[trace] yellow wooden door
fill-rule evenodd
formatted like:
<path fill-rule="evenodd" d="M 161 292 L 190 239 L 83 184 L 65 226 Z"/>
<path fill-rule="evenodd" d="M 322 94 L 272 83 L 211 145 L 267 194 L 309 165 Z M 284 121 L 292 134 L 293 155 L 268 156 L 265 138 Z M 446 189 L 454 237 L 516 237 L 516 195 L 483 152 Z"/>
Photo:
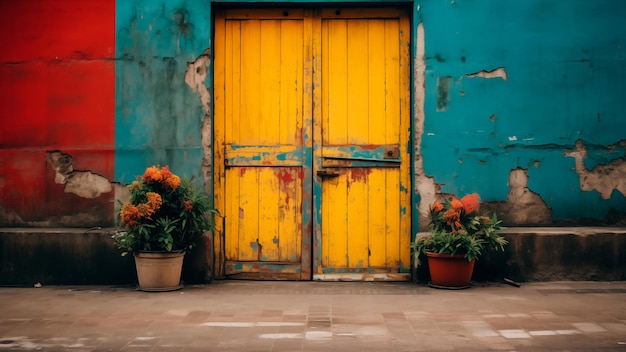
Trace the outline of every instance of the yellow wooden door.
<path fill-rule="evenodd" d="M 218 223 L 216 242 L 217 276 L 265 279 L 391 279 L 408 279 L 410 230 L 409 71 L 409 21 L 407 13 L 399 9 L 228 9 L 217 11 L 215 22 L 215 78 L 214 144 L 215 204 L 225 221 Z"/>
<path fill-rule="evenodd" d="M 310 55 L 311 33 L 311 16 L 303 10 L 295 9 L 284 10 L 262 9 L 245 10 L 232 9 L 217 11 L 215 22 L 215 110 L 214 117 L 215 205 L 225 221 L 218 224 L 217 253 L 217 275 L 260 279 L 310 279 L 311 262 L 310 255 L 310 220 L 305 218 L 311 207 L 306 201 L 305 188 L 310 188 L 312 178 L 310 168 L 311 132 L 311 62 L 305 58 Z"/>
<path fill-rule="evenodd" d="M 316 179 L 320 191 L 319 218 L 315 225 L 315 262 L 314 278 L 322 280 L 407 280 L 410 276 L 410 154 L 409 145 L 410 129 L 409 48 L 410 28 L 408 15 L 400 9 L 339 9 L 321 10 L 321 20 L 313 33 L 319 33 L 318 47 L 320 62 L 315 63 L 315 81 L 322 83 L 314 105 L 321 108 L 314 111 L 317 124 L 314 155 Z"/>

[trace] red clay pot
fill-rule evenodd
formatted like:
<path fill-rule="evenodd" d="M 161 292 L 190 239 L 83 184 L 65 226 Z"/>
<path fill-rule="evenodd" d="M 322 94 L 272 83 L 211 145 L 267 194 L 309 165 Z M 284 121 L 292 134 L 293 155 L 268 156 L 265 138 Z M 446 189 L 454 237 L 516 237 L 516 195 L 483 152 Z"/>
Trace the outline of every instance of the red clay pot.
<path fill-rule="evenodd" d="M 449 254 L 442 254 L 427 252 L 429 269 L 431 280 L 430 285 L 435 287 L 456 289 L 461 288 L 468 288 L 470 284 L 475 262 L 475 258 L 470 261 L 466 260 L 463 254 L 457 254 L 453 256 Z"/>

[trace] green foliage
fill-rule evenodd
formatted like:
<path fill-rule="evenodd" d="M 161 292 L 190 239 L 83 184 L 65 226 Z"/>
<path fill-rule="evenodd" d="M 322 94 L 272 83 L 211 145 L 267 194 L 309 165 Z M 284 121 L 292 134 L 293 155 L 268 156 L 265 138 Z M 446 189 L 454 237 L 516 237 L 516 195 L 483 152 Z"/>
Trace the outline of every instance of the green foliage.
<path fill-rule="evenodd" d="M 480 256 L 486 250 L 498 250 L 503 251 L 507 242 L 499 233 L 502 227 L 495 213 L 490 217 L 478 214 L 479 206 L 477 193 L 459 199 L 455 197 L 448 199 L 444 199 L 444 203 L 436 201 L 431 210 L 432 224 L 430 234 L 419 238 L 410 245 L 415 257 L 431 252 L 450 255 L 461 254 L 469 261 Z"/>
<path fill-rule="evenodd" d="M 146 169 L 146 173 L 131 184 L 129 188 L 131 194 L 130 202 L 122 205 L 119 214 L 120 225 L 124 228 L 114 235 L 113 239 L 118 248 L 122 250 L 122 256 L 137 250 L 150 251 L 178 251 L 190 249 L 204 231 L 213 230 L 213 216 L 216 212 L 211 206 L 211 202 L 207 194 L 195 188 L 190 179 L 181 179 L 170 172 L 167 166 L 160 169 L 154 166 Z"/>

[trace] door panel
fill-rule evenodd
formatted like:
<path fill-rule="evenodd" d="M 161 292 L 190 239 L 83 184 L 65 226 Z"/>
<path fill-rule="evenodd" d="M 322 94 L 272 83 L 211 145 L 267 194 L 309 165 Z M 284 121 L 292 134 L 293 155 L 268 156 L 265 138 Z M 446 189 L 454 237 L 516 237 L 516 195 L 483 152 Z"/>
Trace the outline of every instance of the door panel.
<path fill-rule="evenodd" d="M 312 279 L 328 280 L 341 279 L 408 279 L 410 230 L 409 108 L 408 13 L 401 9 L 287 9 L 228 9 L 215 11 L 215 87 L 214 140 L 215 204 L 225 220 L 218 225 L 216 247 L 219 276 L 264 279 Z"/>
<path fill-rule="evenodd" d="M 216 206 L 224 218 L 223 224 L 217 224 L 224 255 L 221 259 L 221 274 L 252 278 L 310 279 L 310 254 L 303 255 L 304 244 L 310 250 L 310 234 L 305 236 L 306 227 L 303 223 L 303 211 L 311 211 L 303 202 L 303 191 L 305 182 L 311 183 L 310 167 L 305 164 L 307 146 L 304 137 L 303 115 L 308 114 L 310 120 L 311 93 L 305 96 L 306 82 L 310 80 L 305 60 L 306 42 L 310 42 L 310 18 L 305 18 L 303 10 L 290 10 L 288 15 L 276 10 L 244 10 L 234 9 L 218 11 L 215 22 L 215 139 Z"/>
<path fill-rule="evenodd" d="M 409 200 L 410 166 L 408 143 L 409 138 L 408 31 L 408 17 L 401 11 L 354 10 L 348 9 L 340 12 L 323 11 L 321 21 L 321 74 L 314 79 L 321 81 L 320 108 L 315 117 L 320 119 L 319 138 L 315 143 L 316 181 L 321 183 L 320 224 L 316 226 L 316 242 L 321 242 L 313 278 L 323 280 L 347 279 L 366 280 L 372 279 L 391 280 L 405 280 L 409 278 L 410 208 Z"/>

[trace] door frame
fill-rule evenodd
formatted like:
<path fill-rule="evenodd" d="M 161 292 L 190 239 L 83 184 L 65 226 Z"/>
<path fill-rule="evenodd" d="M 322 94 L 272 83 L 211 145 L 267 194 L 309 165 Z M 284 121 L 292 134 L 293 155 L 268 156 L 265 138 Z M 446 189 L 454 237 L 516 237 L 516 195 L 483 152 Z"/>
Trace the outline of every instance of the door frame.
<path fill-rule="evenodd" d="M 414 18 L 419 12 L 419 3 L 414 0 L 403 0 L 395 1 L 391 4 L 375 0 L 364 0 L 347 3 L 343 1 L 331 0 L 324 2 L 289 1 L 277 2 L 262 0 L 253 2 L 248 0 L 224 0 L 217 2 L 210 0 L 211 4 L 210 24 L 211 32 L 210 46 L 212 49 L 215 38 L 215 13 L 220 10 L 236 7 L 241 8 L 256 9 L 303 8 L 311 10 L 334 7 L 332 6 L 340 3 L 342 8 L 349 7 L 361 8 L 390 7 L 398 7 L 406 9 L 410 32 L 406 37 L 409 42 L 408 54 L 404 59 L 407 69 L 408 94 L 409 108 L 405 112 L 409 121 L 408 138 L 408 153 L 410 176 L 408 185 L 410 204 L 409 226 L 411 230 L 411 241 L 413 241 L 418 230 L 418 204 L 419 196 L 414 184 L 416 180 L 415 171 L 414 126 L 417 119 L 423 119 L 423 112 L 415 103 L 423 103 L 424 89 L 416 86 L 415 70 L 416 62 L 416 52 L 419 38 L 418 29 L 420 25 Z M 307 260 L 310 264 L 309 269 L 285 278 L 295 280 L 342 280 L 340 276 L 317 274 L 313 277 L 315 270 L 321 267 L 321 235 L 320 210 L 321 182 L 313 182 L 313 169 L 304 167 L 305 175 L 303 182 L 304 191 L 303 196 L 307 195 L 307 190 L 311 190 L 309 202 L 303 202 L 303 213 L 302 264 Z M 213 277 L 218 279 L 225 278 L 225 245 L 223 229 L 225 223 L 224 218 L 218 215 L 212 243 L 208 243 L 213 253 L 211 257 Z M 209 142 L 211 149 L 211 184 L 207 186 L 217 206 L 218 202 L 216 190 L 219 185 L 224 185 L 224 165 L 215 162 L 221 157 L 216 152 L 214 140 L 215 126 L 215 109 L 213 106 L 210 112 L 212 131 Z M 412 276 L 411 263 L 406 263 L 408 272 L 391 277 L 387 274 L 361 273 L 351 276 L 344 276 L 343 279 L 364 280 L 397 280 L 405 281 Z M 303 157 L 306 161 L 314 158 L 311 134 L 317 138 L 321 138 L 321 126 L 311 125 L 309 120 L 304 122 L 303 128 L 310 132 L 304 135 L 304 144 L 308 143 L 309 147 L 304 146 Z M 208 85 L 214 103 L 215 97 L 215 68 L 214 59 L 208 63 Z M 315 60 L 313 70 L 313 84 L 321 83 L 320 70 L 320 60 Z M 321 101 L 320 91 L 307 83 L 304 90 L 313 90 L 313 105 Z M 277 271 L 269 263 L 265 270 L 270 273 Z M 320 36 L 315 30 L 322 30 L 314 27 L 313 35 Z M 319 116 L 314 116 L 312 121 L 319 121 Z M 311 113 L 319 113 L 311 107 Z M 416 95 L 421 96 L 416 102 Z M 318 225 L 313 228 L 316 220 Z"/>

